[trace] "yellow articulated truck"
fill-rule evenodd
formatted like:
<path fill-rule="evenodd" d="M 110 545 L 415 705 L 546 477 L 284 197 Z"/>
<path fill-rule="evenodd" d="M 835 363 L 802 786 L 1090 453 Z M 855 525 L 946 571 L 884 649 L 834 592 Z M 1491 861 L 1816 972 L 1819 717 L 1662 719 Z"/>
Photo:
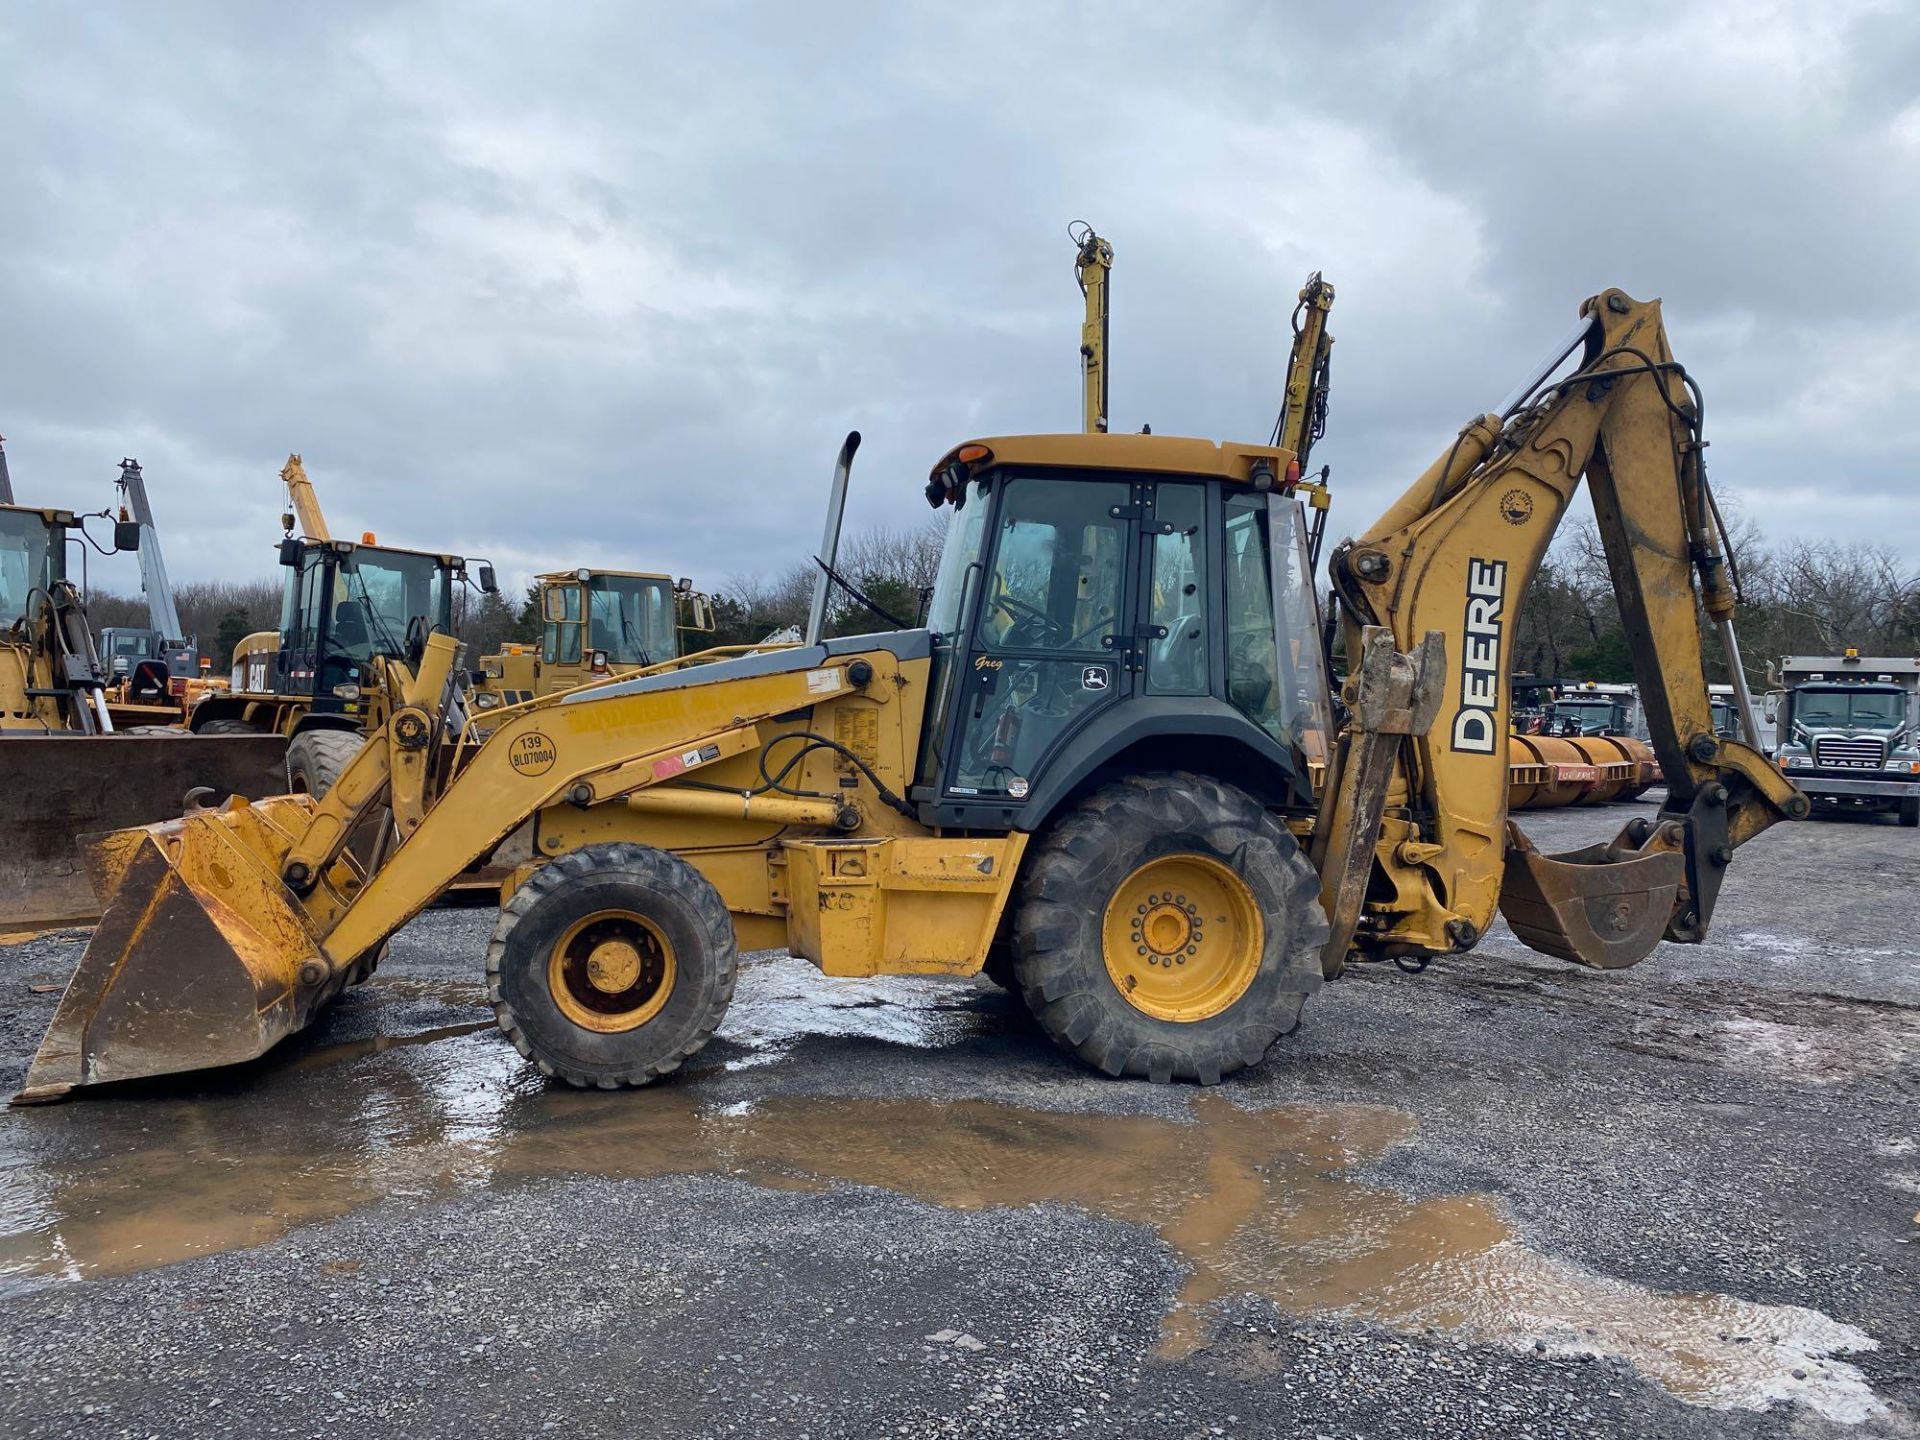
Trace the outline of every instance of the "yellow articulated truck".
<path fill-rule="evenodd" d="M 1111 433 L 985 437 L 955 446 L 934 465 L 924 493 L 952 519 L 925 627 L 801 646 L 563 692 L 503 711 L 484 743 L 465 744 L 452 692 L 458 646 L 432 634 L 384 724 L 326 794 L 232 804 L 107 837 L 95 853 L 114 895 L 29 1071 L 22 1100 L 52 1099 L 79 1085 L 248 1059 L 305 1023 L 389 937 L 512 830 L 533 823 L 533 857 L 512 874 L 483 964 L 500 1031 L 545 1073 L 579 1086 L 638 1086 L 674 1070 L 706 1043 L 728 1008 L 741 949 L 786 947 L 831 976 L 1000 973 L 1059 1046 L 1107 1074 L 1210 1083 L 1263 1059 L 1316 991 L 1354 962 L 1444 956 L 1476 947 L 1502 912 L 1525 945 L 1579 964 L 1613 969 L 1705 935 L 1733 852 L 1808 801 L 1763 754 L 1716 733 L 1703 670 L 1702 608 L 1736 672 L 1732 588 L 1702 460 L 1697 392 L 1669 349 L 1659 307 L 1613 290 L 1582 304 L 1578 331 L 1500 412 L 1472 419 L 1380 519 L 1328 555 L 1351 669 L 1335 734 L 1295 454 L 1281 446 Z M 1543 855 L 1507 817 L 1510 643 L 1536 569 L 1583 477 L 1590 484 L 1668 798 L 1603 845 Z M 362 816 L 390 812 L 393 840 L 366 864 L 347 845 Z M 1329 778 L 1316 798 L 1306 757 L 1325 743 Z"/>

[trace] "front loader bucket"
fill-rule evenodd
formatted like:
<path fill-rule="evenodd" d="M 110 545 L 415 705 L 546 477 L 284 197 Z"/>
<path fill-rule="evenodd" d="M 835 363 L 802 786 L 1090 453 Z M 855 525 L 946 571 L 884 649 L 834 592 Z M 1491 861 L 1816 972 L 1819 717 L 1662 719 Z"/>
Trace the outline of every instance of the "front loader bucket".
<path fill-rule="evenodd" d="M 343 986 L 347 971 L 330 968 L 307 916 L 277 878 L 290 838 L 276 818 L 309 806 L 304 797 L 279 797 L 251 806 L 235 800 L 228 808 L 90 839 L 87 858 L 107 906 L 32 1063 L 15 1103 L 57 1099 L 72 1087 L 219 1066 L 255 1058 L 301 1027 Z"/>
<path fill-rule="evenodd" d="M 1658 832 L 1637 852 L 1613 844 L 1592 846 L 1555 856 L 1542 855 L 1511 821 L 1499 908 L 1518 937 L 1532 949 L 1573 962 L 1601 969 L 1625 968 L 1645 958 L 1664 935 L 1685 877 L 1685 858 L 1668 835 Z"/>
<path fill-rule="evenodd" d="M 92 923 L 101 913 L 79 836 L 168 820 L 181 815 L 189 790 L 210 789 L 216 797 L 274 795 L 286 789 L 282 736 L 194 736 L 183 731 L 170 734 L 9 736 L 0 741 L 0 891 L 0 934 Z"/>

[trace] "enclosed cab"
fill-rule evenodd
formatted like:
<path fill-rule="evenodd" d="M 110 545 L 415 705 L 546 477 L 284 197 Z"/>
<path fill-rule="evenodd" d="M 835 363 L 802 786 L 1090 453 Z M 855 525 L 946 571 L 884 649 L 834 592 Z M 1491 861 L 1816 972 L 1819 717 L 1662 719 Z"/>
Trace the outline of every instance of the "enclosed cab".
<path fill-rule="evenodd" d="M 1632 685 L 1588 681 L 1563 689 L 1547 707 L 1546 733 L 1576 736 L 1625 736 L 1645 740 L 1648 733 L 1636 688 Z"/>
<path fill-rule="evenodd" d="M 453 588 L 466 577 L 463 557 L 343 541 L 288 538 L 279 549 L 285 573 L 280 629 L 248 636 L 235 648 L 231 690 L 207 695 L 195 706 L 191 723 L 194 731 L 246 729 L 291 735 L 308 728 L 369 729 L 383 722 L 390 707 L 381 692 L 377 659 L 405 660 L 422 647 L 429 632 L 453 632 Z"/>
<path fill-rule="evenodd" d="M 1777 764 L 1813 800 L 1816 814 L 1845 810 L 1896 813 L 1902 826 L 1920 825 L 1920 658 L 1863 656 L 1851 649 L 1839 656 L 1787 656 L 1775 674 L 1781 686 L 1767 697 L 1778 737 Z"/>
<path fill-rule="evenodd" d="M 47 628 L 46 618 L 63 590 L 67 530 L 76 523 L 70 511 L 0 504 L 0 733 L 39 734 L 92 728 L 95 710 L 82 703 L 102 686 L 100 666 L 88 647 L 76 653 L 58 626 Z"/>
<path fill-rule="evenodd" d="M 934 471 L 928 499 L 953 511 L 929 612 L 932 698 L 911 797 L 926 824 L 965 829 L 1029 829 L 1107 775 L 1153 767 L 1224 775 L 1277 808 L 1306 812 L 1313 800 L 1308 764 L 1325 751 L 1328 698 L 1302 502 L 1292 493 L 1285 452 L 1170 437 L 1112 435 L 1093 450 L 1076 437 L 1028 436 L 961 446 Z"/>
<path fill-rule="evenodd" d="M 586 567 L 536 576 L 536 596 L 542 625 L 539 647 L 512 643 L 482 658 L 472 683 L 476 707 L 487 710 L 678 659 L 702 648 L 694 637 L 712 633 L 715 627 L 711 597 L 693 589 L 692 582 L 660 573 L 601 570 Z"/>

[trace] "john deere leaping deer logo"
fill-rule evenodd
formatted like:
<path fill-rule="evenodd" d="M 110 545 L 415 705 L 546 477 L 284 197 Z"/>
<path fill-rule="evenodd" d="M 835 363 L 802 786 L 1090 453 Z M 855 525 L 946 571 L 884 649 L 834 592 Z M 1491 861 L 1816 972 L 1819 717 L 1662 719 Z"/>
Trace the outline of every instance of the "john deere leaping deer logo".
<path fill-rule="evenodd" d="M 557 750 L 552 740 L 542 732 L 534 731 L 514 737 L 510 743 L 508 755 L 509 763 L 516 772 L 524 776 L 537 777 L 551 770 L 557 761 Z"/>

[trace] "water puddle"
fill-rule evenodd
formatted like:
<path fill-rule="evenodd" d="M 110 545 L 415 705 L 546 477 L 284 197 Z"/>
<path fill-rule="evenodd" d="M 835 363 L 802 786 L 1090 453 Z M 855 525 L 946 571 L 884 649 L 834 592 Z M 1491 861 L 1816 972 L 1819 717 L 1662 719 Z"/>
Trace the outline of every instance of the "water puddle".
<path fill-rule="evenodd" d="M 1810 1310 L 1708 1294 L 1661 1294 L 1528 1249 L 1491 1196 L 1408 1197 L 1353 1174 L 1412 1133 L 1410 1115 L 1367 1104 L 1249 1112 L 1214 1094 L 1193 1097 L 1191 1120 L 1043 1112 L 983 1101 L 776 1098 L 713 1106 L 685 1083 L 634 1094 L 580 1094 L 541 1087 L 506 1045 L 456 1037 L 390 1052 L 371 1079 L 326 1086 L 316 1098 L 278 1106 L 258 1093 L 139 1104 L 142 1132 L 71 1163 L 22 1162 L 17 1131 L 0 1154 L 0 1289 L 124 1272 L 257 1243 L 387 1197 L 425 1197 L 581 1174 L 637 1179 L 682 1174 L 727 1176 L 772 1189 L 870 1185 L 949 1209 L 1064 1204 L 1151 1230 L 1178 1253 L 1189 1274 L 1163 1325 L 1162 1354 L 1176 1359 L 1206 1342 L 1205 1306 L 1221 1296 L 1255 1293 L 1290 1313 L 1351 1316 L 1414 1335 L 1434 1329 L 1509 1348 L 1622 1357 L 1681 1399 L 1708 1406 L 1757 1408 L 1794 1398 L 1841 1422 L 1881 1413 L 1860 1371 L 1832 1356 L 1876 1348 L 1869 1335 Z M 97 1120 L 76 1106 L 59 1117 L 71 1125 Z"/>

